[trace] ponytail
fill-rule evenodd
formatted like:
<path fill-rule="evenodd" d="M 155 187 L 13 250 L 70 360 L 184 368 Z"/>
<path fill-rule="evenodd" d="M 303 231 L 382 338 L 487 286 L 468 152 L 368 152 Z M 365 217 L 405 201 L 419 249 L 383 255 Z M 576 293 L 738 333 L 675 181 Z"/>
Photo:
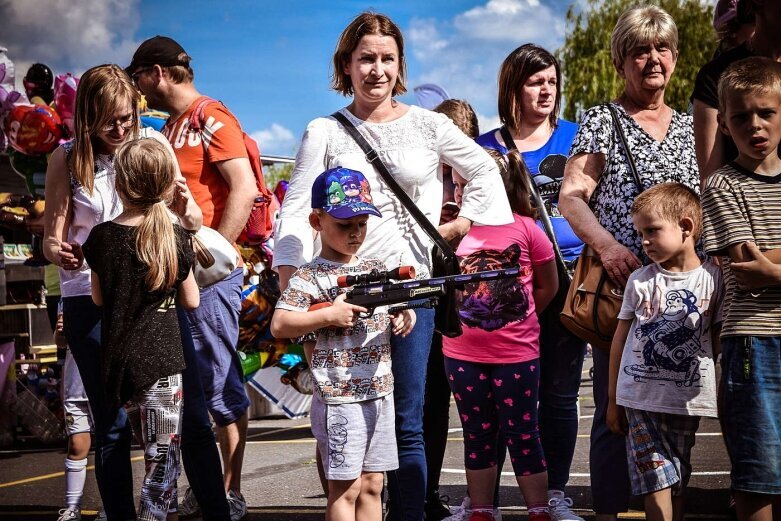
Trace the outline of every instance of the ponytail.
<path fill-rule="evenodd" d="M 151 291 L 164 291 L 173 287 L 177 277 L 178 265 L 177 243 L 173 225 L 164 201 L 159 201 L 151 206 L 145 213 L 143 222 L 136 229 L 135 243 L 137 257 L 149 268 L 144 280 Z"/>
<path fill-rule="evenodd" d="M 495 160 L 500 171 L 511 209 L 515 214 L 537 219 L 537 212 L 533 206 L 531 200 L 531 188 L 529 184 L 531 181 L 531 175 L 520 153 L 516 150 L 510 150 L 505 156 L 495 149 L 485 148 L 486 152 Z"/>
<path fill-rule="evenodd" d="M 116 188 L 126 206 L 138 209 L 144 216 L 142 223 L 136 228 L 135 235 L 136 256 L 149 269 L 144 279 L 150 291 L 166 291 L 173 287 L 176 281 L 179 266 L 176 235 L 171 217 L 167 208 L 173 193 L 175 170 L 174 159 L 162 143 L 153 138 L 142 138 L 125 142 L 118 151 L 115 158 Z"/>

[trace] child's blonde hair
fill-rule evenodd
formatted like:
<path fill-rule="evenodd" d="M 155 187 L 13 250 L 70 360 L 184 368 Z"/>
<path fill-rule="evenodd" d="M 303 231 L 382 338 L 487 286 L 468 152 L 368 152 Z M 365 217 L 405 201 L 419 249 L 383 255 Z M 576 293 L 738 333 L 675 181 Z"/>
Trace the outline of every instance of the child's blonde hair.
<path fill-rule="evenodd" d="M 442 102 L 432 110 L 445 115 L 465 134 L 472 139 L 479 137 L 479 125 L 477 115 L 469 103 L 463 100 L 453 99 L 449 99 Z"/>
<path fill-rule="evenodd" d="M 117 65 L 107 64 L 91 68 L 82 75 L 77 89 L 74 112 L 74 122 L 75 140 L 70 159 L 70 167 L 75 179 L 91 194 L 94 186 L 94 140 L 99 139 L 98 135 L 105 126 L 111 123 L 115 112 L 124 103 L 129 104 L 133 117 L 133 124 L 125 132 L 131 136 L 137 135 L 139 127 L 139 119 L 137 106 L 140 95 L 127 74 Z"/>
<path fill-rule="evenodd" d="M 727 99 L 734 94 L 751 95 L 759 93 L 781 93 L 781 64 L 772 59 L 765 57 L 750 57 L 731 64 L 724 72 L 719 80 L 718 87 L 719 113 L 725 115 L 727 107 Z"/>
<path fill-rule="evenodd" d="M 702 231 L 702 209 L 699 196 L 694 190 L 685 185 L 675 182 L 666 182 L 654 186 L 642 192 L 632 204 L 630 212 L 632 216 L 644 212 L 652 212 L 656 215 L 671 222 L 678 223 L 681 218 L 689 218 L 693 221 L 692 236 L 695 242 L 699 241 Z"/>
<path fill-rule="evenodd" d="M 505 156 L 497 150 L 490 148 L 484 148 L 489 155 L 495 160 L 500 172 L 510 205 L 512 211 L 519 215 L 534 218 L 536 218 L 536 212 L 531 203 L 531 189 L 529 185 L 531 176 L 520 153 L 516 150 L 510 150 Z"/>
<path fill-rule="evenodd" d="M 170 289 L 175 284 L 178 268 L 177 243 L 172 221 L 167 208 L 171 201 L 176 171 L 174 159 L 164 145 L 154 138 L 141 138 L 128 141 L 119 148 L 115 156 L 116 188 L 126 207 L 137 209 L 143 213 L 144 219 L 135 231 L 135 247 L 138 259 L 149 268 L 144 281 L 151 291 L 164 291 Z"/>

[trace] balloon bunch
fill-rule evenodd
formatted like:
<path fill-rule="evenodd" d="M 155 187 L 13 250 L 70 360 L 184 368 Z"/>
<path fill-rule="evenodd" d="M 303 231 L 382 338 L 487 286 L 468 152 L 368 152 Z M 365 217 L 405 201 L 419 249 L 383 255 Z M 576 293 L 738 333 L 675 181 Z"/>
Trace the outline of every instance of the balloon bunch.
<path fill-rule="evenodd" d="M 42 232 L 43 201 L 45 178 L 49 155 L 60 144 L 72 136 L 76 94 L 78 79 L 70 73 L 54 76 L 50 68 L 42 63 L 33 64 L 23 79 L 25 94 L 14 90 L 15 83 L 13 62 L 7 57 L 5 48 L 0 47 L 0 153 L 7 152 L 12 169 L 23 178 L 31 195 L 23 194 L 0 193 L 0 225 L 25 229 L 33 233 L 33 245 L 36 246 L 36 235 Z M 41 255 L 33 254 L 34 258 L 43 262 Z"/>

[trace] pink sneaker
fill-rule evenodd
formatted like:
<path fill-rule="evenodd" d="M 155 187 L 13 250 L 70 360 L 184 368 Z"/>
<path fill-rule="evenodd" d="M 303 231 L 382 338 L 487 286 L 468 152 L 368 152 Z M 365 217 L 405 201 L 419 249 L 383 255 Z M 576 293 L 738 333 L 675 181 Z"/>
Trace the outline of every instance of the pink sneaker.
<path fill-rule="evenodd" d="M 528 521 L 551 521 L 551 517 L 550 513 L 546 512 L 530 512 L 528 516 Z"/>
<path fill-rule="evenodd" d="M 491 512 L 479 511 L 473 511 L 467 521 L 494 521 L 495 519 Z"/>

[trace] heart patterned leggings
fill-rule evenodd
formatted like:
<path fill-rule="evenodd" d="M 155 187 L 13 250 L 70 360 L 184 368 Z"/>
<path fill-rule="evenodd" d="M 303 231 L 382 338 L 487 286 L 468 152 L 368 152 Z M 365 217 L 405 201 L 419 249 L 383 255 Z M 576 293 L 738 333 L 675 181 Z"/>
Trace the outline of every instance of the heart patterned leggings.
<path fill-rule="evenodd" d="M 496 466 L 498 451 L 508 448 L 515 476 L 526 476 L 543 472 L 547 468 L 540 440 L 537 415 L 539 376 L 539 359 L 516 363 L 502 364 L 477 363 L 454 359 L 445 356 L 445 370 L 457 406 L 463 429 L 465 467 L 473 471 Z"/>

